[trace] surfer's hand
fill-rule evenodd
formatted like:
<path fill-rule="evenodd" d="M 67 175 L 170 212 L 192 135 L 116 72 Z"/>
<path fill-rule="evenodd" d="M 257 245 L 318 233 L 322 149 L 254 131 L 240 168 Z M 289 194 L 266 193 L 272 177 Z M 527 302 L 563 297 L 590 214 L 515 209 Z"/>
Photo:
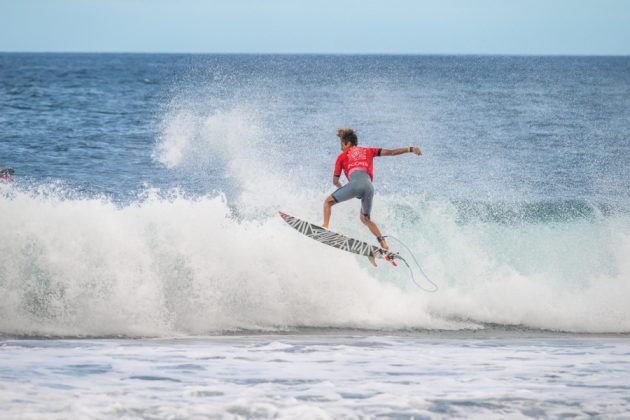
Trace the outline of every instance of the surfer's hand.
<path fill-rule="evenodd" d="M 413 147 L 412 150 L 412 152 L 419 156 L 420 155 L 422 155 L 422 152 L 420 148 L 418 147 Z"/>

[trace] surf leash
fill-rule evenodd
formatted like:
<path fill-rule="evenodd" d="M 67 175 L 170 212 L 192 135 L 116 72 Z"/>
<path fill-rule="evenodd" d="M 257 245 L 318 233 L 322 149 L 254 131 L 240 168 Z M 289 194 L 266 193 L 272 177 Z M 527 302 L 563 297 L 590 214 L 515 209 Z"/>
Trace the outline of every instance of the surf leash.
<path fill-rule="evenodd" d="M 403 246 L 411 256 L 415 264 L 419 271 L 427 282 L 431 284 L 433 287 L 432 289 L 428 289 L 420 285 L 416 280 L 413 271 L 411 267 L 404 258 L 398 257 L 407 267 L 409 271 L 412 282 L 420 289 L 426 292 L 433 293 L 440 289 L 426 274 L 418 262 L 414 254 L 408 246 L 403 242 L 399 239 L 390 235 L 388 235 L 383 238 L 389 238 L 394 240 Z"/>

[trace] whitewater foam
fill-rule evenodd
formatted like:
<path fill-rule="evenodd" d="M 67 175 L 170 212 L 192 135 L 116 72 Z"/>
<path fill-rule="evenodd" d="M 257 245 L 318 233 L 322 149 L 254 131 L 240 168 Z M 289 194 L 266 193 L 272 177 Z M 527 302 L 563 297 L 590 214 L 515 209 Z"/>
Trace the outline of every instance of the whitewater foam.
<path fill-rule="evenodd" d="M 66 198 L 57 194 L 42 195 L 31 191 L 4 191 L 0 199 L 2 241 L 0 245 L 0 333 L 24 335 L 102 335 L 157 336 L 177 334 L 202 334 L 235 329 L 266 330 L 302 327 L 381 329 L 451 329 L 480 327 L 480 323 L 515 324 L 535 328 L 585 332 L 630 332 L 628 265 L 626 258 L 630 244 L 622 215 L 591 224 L 591 233 L 584 235 L 583 226 L 566 225 L 567 238 L 555 238 L 556 246 L 564 246 L 564 260 L 536 261 L 547 252 L 546 244 L 558 234 L 557 226 L 519 226 L 498 231 L 495 227 L 460 225 L 446 213 L 439 214 L 437 202 L 423 210 L 413 232 L 386 213 L 390 198 L 380 198 L 386 227 L 406 231 L 402 236 L 418 253 L 426 270 L 441 286 L 439 294 L 427 295 L 412 289 L 404 270 L 382 265 L 374 271 L 366 261 L 327 247 L 296 234 L 273 214 L 251 221 L 234 216 L 224 196 L 190 197 L 174 192 L 167 196 L 154 195 L 124 206 L 105 199 Z M 505 241 L 515 235 L 530 235 L 521 245 L 522 257 L 530 260 L 523 271 L 515 249 L 509 257 L 491 242 Z M 575 267 L 585 249 L 574 241 L 575 229 L 587 242 L 598 240 L 599 248 L 583 266 L 591 268 L 580 277 Z M 336 216 L 340 227 L 366 238 L 351 216 L 340 211 Z"/>

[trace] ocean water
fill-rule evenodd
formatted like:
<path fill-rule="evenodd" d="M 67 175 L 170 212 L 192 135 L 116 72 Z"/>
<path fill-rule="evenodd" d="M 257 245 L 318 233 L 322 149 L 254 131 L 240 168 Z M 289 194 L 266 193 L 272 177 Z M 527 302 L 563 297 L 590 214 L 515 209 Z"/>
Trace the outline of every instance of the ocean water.
<path fill-rule="evenodd" d="M 14 418 L 67 417 L 185 418 L 224 417 L 348 418 L 385 417 L 623 417 L 630 409 L 630 118 L 630 57 L 365 56 L 81 54 L 0 54 L 0 167 L 15 167 L 15 182 L 0 181 L 0 411 Z M 330 178 L 339 147 L 335 132 L 338 127 L 354 127 L 361 145 L 390 148 L 420 146 L 424 154 L 376 158 L 373 218 L 383 232 L 404 241 L 440 290 L 431 294 L 415 288 L 406 269 L 383 263 L 373 269 L 367 260 L 326 247 L 296 233 L 277 216 L 278 209 L 320 223 L 323 199 L 334 190 Z M 374 240 L 358 218 L 358 201 L 335 205 L 330 228 L 369 241 Z"/>

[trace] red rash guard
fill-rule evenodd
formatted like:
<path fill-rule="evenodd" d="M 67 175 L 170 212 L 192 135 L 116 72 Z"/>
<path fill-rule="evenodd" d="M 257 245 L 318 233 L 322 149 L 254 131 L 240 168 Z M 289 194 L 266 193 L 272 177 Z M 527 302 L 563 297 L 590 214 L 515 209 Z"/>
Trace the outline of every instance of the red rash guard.
<path fill-rule="evenodd" d="M 356 146 L 351 146 L 339 155 L 336 161 L 334 172 L 334 176 L 339 177 L 342 171 L 345 173 L 347 179 L 349 180 L 351 174 L 356 170 L 360 170 L 368 172 L 371 180 L 373 181 L 373 158 L 380 155 L 382 149 L 376 148 L 368 148 Z"/>

